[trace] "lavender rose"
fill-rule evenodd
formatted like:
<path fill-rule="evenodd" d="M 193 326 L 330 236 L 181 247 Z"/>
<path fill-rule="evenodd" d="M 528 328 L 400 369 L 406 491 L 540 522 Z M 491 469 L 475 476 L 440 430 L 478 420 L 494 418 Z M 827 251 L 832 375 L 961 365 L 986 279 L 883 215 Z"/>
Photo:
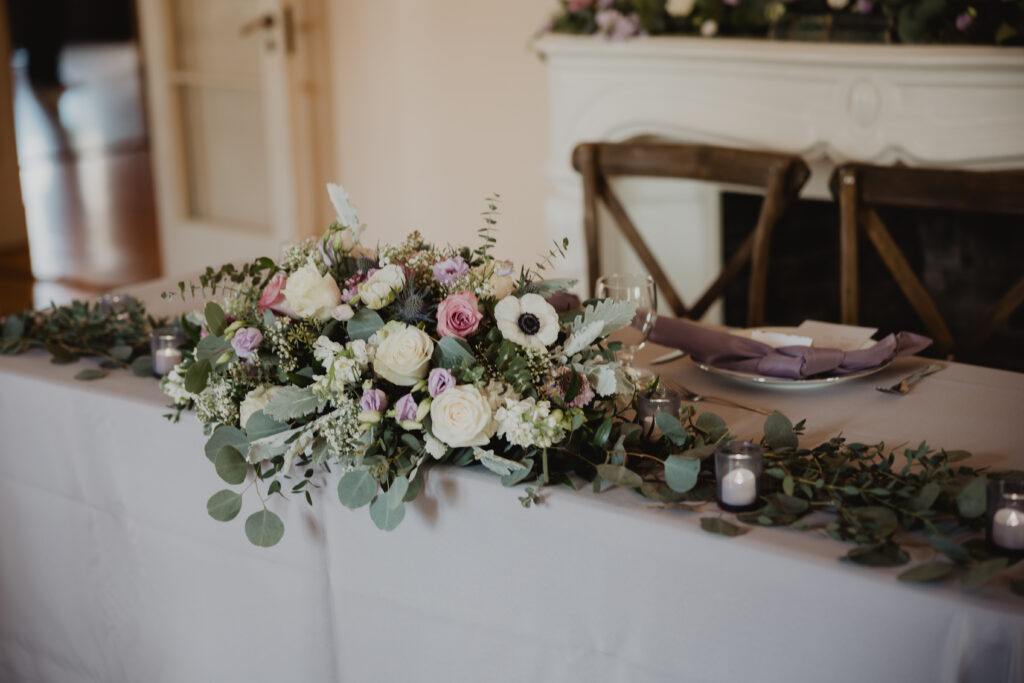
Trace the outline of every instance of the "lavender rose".
<path fill-rule="evenodd" d="M 479 304 L 476 296 L 467 290 L 455 294 L 451 294 L 438 305 L 437 316 L 437 329 L 439 337 L 452 336 L 464 339 L 477 331 L 479 323 L 483 317 L 479 310 Z"/>
<path fill-rule="evenodd" d="M 381 412 L 386 409 L 388 403 L 386 395 L 381 389 L 366 389 L 361 397 L 359 404 L 361 409 L 365 411 L 372 411 Z"/>
<path fill-rule="evenodd" d="M 441 284 L 449 284 L 455 281 L 459 277 L 467 273 L 469 269 L 468 265 L 461 256 L 456 256 L 452 258 L 438 263 L 433 266 L 433 271 L 434 279 Z"/>
<path fill-rule="evenodd" d="M 231 345 L 240 359 L 249 359 L 254 351 L 259 347 L 264 337 L 258 329 L 250 327 L 246 327 L 238 330 L 233 337 L 231 341 Z"/>
<path fill-rule="evenodd" d="M 395 405 L 396 410 L 395 421 L 400 422 L 415 421 L 417 416 L 418 405 L 413 395 L 410 393 L 399 398 Z"/>
<path fill-rule="evenodd" d="M 448 369 L 442 368 L 435 368 L 430 371 L 428 378 L 428 389 L 430 396 L 435 398 L 446 390 L 455 385 L 456 381 L 452 374 Z"/>

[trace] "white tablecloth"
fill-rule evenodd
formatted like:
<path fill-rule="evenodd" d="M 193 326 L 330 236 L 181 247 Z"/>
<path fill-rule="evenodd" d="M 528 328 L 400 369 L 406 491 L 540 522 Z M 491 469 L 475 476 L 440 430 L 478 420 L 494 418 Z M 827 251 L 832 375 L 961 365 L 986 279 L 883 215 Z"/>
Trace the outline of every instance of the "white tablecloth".
<path fill-rule="evenodd" d="M 1001 584 L 968 591 L 956 583 L 919 586 L 896 582 L 899 569 L 867 569 L 838 561 L 848 546 L 812 533 L 759 528 L 735 540 L 703 533 L 697 515 L 663 509 L 625 490 L 595 494 L 551 487 L 538 508 L 528 510 L 488 472 L 442 468 L 430 470 L 425 491 L 395 532 L 379 532 L 363 510 L 351 512 L 339 505 L 331 477 L 311 508 L 299 497 L 271 502 L 288 527 L 281 545 L 258 549 L 245 540 L 242 521 L 259 505 L 251 494 L 239 519 L 224 525 L 206 516 L 206 498 L 224 486 L 203 454 L 202 429 L 188 413 L 177 426 L 161 418 L 166 402 L 154 381 L 121 372 L 96 382 L 75 382 L 71 377 L 86 364 L 57 367 L 35 353 L 0 361 L 0 681 L 62 682 L 337 681 L 1024 681 L 1024 601 Z M 807 445 L 841 432 L 853 439 L 973 450 L 979 463 L 1024 469 L 1024 375 L 953 364 L 904 397 L 885 396 L 872 388 L 922 361 L 906 358 L 880 375 L 812 392 L 744 390 L 680 360 L 667 369 L 690 387 L 774 408 L 808 422 Z M 757 438 L 763 418 L 754 413 L 715 408 L 741 436 Z"/>

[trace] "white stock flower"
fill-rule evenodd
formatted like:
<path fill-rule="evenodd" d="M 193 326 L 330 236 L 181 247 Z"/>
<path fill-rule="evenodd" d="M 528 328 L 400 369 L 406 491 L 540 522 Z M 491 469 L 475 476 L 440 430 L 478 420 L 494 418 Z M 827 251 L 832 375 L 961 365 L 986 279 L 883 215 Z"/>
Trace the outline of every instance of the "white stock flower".
<path fill-rule="evenodd" d="M 365 282 L 359 285 L 358 289 L 360 299 L 365 306 L 373 310 L 379 310 L 394 301 L 395 295 L 405 287 L 405 274 L 401 266 L 395 265 L 389 265 L 373 273 Z"/>
<path fill-rule="evenodd" d="M 377 333 L 378 342 L 372 366 L 378 375 L 398 386 L 411 386 L 426 377 L 429 370 L 429 361 L 435 347 L 430 337 L 420 329 L 397 321 L 392 321 Z"/>
<path fill-rule="evenodd" d="M 332 312 L 341 302 L 341 294 L 337 284 L 330 275 L 321 275 L 318 269 L 312 264 L 306 264 L 288 277 L 284 292 L 287 305 L 301 318 L 314 318 L 322 322 L 329 320 Z"/>
<path fill-rule="evenodd" d="M 447 390 L 433 400 L 430 411 L 433 436 L 452 447 L 479 446 L 487 444 L 496 431 L 490 406 L 486 398 L 479 389 L 472 385 L 458 385 Z"/>
<path fill-rule="evenodd" d="M 495 319 L 503 337 L 521 346 L 542 349 L 556 341 L 559 330 L 559 321 L 557 312 L 544 298 L 537 294 L 529 293 L 521 297 L 507 296 L 497 303 L 494 310 Z"/>
<path fill-rule="evenodd" d="M 339 343 L 333 341 L 324 335 L 320 335 L 313 345 L 313 352 L 314 358 L 322 364 L 326 366 L 330 364 L 335 356 L 343 351 L 343 346 Z"/>
<path fill-rule="evenodd" d="M 497 435 L 512 444 L 526 448 L 533 446 L 546 448 L 562 440 L 565 435 L 561 424 L 562 412 L 552 413 L 550 403 L 545 400 L 538 401 L 532 397 L 519 401 L 507 399 L 504 404 L 495 414 L 495 420 L 497 424 Z"/>
<path fill-rule="evenodd" d="M 262 385 L 249 392 L 243 400 L 239 408 L 239 418 L 241 426 L 244 428 L 252 415 L 266 407 L 276 394 L 280 391 L 281 387 L 275 386 Z"/>
<path fill-rule="evenodd" d="M 689 16 L 692 11 L 695 4 L 696 0 L 668 0 L 665 7 L 667 13 L 672 16 L 677 17 L 684 17 Z"/>

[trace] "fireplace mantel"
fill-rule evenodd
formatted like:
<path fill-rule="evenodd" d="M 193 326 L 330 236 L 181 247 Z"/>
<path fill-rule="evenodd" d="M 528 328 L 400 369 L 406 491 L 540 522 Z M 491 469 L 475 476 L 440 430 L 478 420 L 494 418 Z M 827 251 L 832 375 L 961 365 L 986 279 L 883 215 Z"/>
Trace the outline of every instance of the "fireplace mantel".
<path fill-rule="evenodd" d="M 804 196 L 826 198 L 828 174 L 835 164 L 850 160 L 976 169 L 1024 168 L 1024 48 L 834 44 L 678 37 L 650 37 L 615 43 L 587 36 L 548 36 L 536 41 L 535 48 L 547 62 L 549 81 L 549 195 L 546 214 L 550 236 L 582 246 L 581 185 L 570 163 L 572 148 L 581 141 L 619 141 L 643 134 L 673 140 L 788 152 L 802 155 L 813 168 Z M 622 183 L 620 190 L 655 226 L 650 241 L 660 244 L 670 234 L 683 238 L 676 284 L 684 294 L 698 291 L 709 270 L 702 265 L 720 259 L 717 233 L 703 226 L 718 226 L 717 190 L 703 186 L 690 187 L 681 194 L 661 180 Z M 582 276 L 583 249 L 574 249 L 566 275 Z M 606 267 L 633 267 L 628 258 Z"/>

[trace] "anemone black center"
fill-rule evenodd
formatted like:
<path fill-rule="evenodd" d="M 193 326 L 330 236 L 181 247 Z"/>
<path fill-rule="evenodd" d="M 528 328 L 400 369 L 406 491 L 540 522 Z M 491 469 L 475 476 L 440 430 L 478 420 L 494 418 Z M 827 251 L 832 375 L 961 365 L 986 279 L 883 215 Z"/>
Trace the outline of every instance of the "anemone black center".
<path fill-rule="evenodd" d="M 534 335 L 540 330 L 540 322 L 536 315 L 529 313 L 523 313 L 518 319 L 518 326 L 523 333 L 529 335 Z"/>

